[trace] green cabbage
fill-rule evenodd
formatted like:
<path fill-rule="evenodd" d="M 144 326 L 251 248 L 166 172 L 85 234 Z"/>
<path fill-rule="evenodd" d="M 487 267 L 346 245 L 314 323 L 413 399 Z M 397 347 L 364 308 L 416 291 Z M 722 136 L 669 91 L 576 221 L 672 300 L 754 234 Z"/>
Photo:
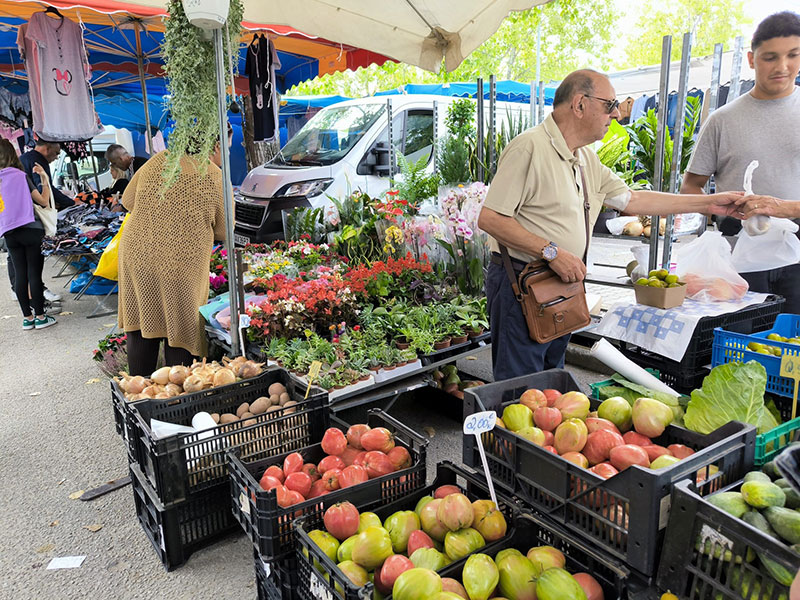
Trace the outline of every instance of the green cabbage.
<path fill-rule="evenodd" d="M 755 425 L 759 435 L 779 425 L 772 413 L 765 407 L 764 396 L 766 388 L 767 376 L 764 366 L 754 360 L 746 363 L 732 362 L 715 367 L 704 380 L 702 388 L 692 392 L 684 418 L 685 427 L 703 434 L 707 434 L 732 421 L 738 421 Z"/>

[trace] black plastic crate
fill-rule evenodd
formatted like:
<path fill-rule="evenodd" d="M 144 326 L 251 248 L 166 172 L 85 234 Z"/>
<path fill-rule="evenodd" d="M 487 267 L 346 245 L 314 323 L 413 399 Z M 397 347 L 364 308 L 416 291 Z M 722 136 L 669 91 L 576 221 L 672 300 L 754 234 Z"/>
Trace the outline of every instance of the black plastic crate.
<path fill-rule="evenodd" d="M 314 600 L 321 597 L 331 600 L 372 600 L 375 587 L 370 583 L 362 587 L 357 587 L 340 571 L 336 565 L 308 536 L 308 532 L 322 527 L 321 519 L 317 520 L 303 518 L 295 521 L 295 531 L 297 538 L 297 559 L 299 575 L 298 587 L 300 600 Z M 458 485 L 471 500 L 491 498 L 484 480 L 473 470 L 456 466 L 448 461 L 444 461 L 437 466 L 437 476 L 433 484 L 394 502 L 381 505 L 373 510 L 383 521 L 394 512 L 414 509 L 418 501 L 425 495 L 431 495 L 439 486 L 449 484 Z M 507 545 L 514 536 L 520 513 L 518 508 L 514 502 L 499 495 L 497 499 L 499 507 L 505 516 L 508 527 L 505 538 L 487 544 L 478 552 L 495 553 Z M 466 557 L 452 563 L 447 567 L 464 565 Z M 318 562 L 322 571 L 315 568 L 314 561 Z"/>
<path fill-rule="evenodd" d="M 690 343 L 681 361 L 670 360 L 631 344 L 623 342 L 621 346 L 622 353 L 641 366 L 654 368 L 661 371 L 663 381 L 680 392 L 690 391 L 702 384 L 702 379 L 708 372 L 703 368 L 711 362 L 715 328 L 721 327 L 728 331 L 750 334 L 771 328 L 784 303 L 783 297 L 771 295 L 762 303 L 726 314 L 701 318 L 698 322 Z"/>
<path fill-rule="evenodd" d="M 317 464 L 325 455 L 319 442 L 301 449 L 288 451 L 278 456 L 253 462 L 243 462 L 235 452 L 228 452 L 231 506 L 234 516 L 263 558 L 269 561 L 281 558 L 294 551 L 296 540 L 291 526 L 295 518 L 301 516 L 314 523 L 321 523 L 323 514 L 328 507 L 340 501 L 349 501 L 359 508 L 385 504 L 407 496 L 425 485 L 426 479 L 426 454 L 427 440 L 389 415 L 378 409 L 370 409 L 367 424 L 371 427 L 384 427 L 393 433 L 396 445 L 404 446 L 409 452 L 412 462 L 411 467 L 346 488 L 337 490 L 284 509 L 278 505 L 276 491 L 264 491 L 259 484 L 260 479 L 267 467 L 274 465 L 282 466 L 285 457 L 293 452 L 299 452 L 306 462 Z M 334 417 L 330 424 L 346 432 L 348 425 Z"/>
<path fill-rule="evenodd" d="M 290 554 L 283 560 L 272 562 L 264 561 L 254 548 L 254 557 L 256 577 L 257 596 L 258 600 L 295 600 L 299 598 L 297 591 L 298 580 L 297 569 L 297 561 L 294 554 Z"/>
<path fill-rule="evenodd" d="M 230 496 L 227 486 L 222 486 L 200 493 L 173 507 L 165 508 L 159 501 L 154 491 L 135 464 L 130 464 L 130 471 L 136 512 L 139 522 L 165 568 L 170 571 L 184 564 L 193 552 L 206 546 L 229 534 L 238 533 L 237 525 L 230 511 Z"/>
<path fill-rule="evenodd" d="M 144 400 L 126 406 L 134 449 L 134 459 L 163 504 L 167 506 L 184 501 L 194 493 L 226 483 L 227 473 L 226 450 L 239 448 L 243 461 L 254 461 L 308 446 L 320 438 L 330 423 L 326 392 L 314 387 L 308 400 L 303 400 L 306 388 L 282 369 L 275 368 L 266 371 L 257 377 L 232 384 L 166 400 Z M 207 432 L 175 435 L 160 439 L 155 438 L 150 427 L 150 420 L 155 419 L 182 425 L 191 425 L 191 419 L 199 411 L 214 413 L 236 412 L 237 407 L 267 394 L 268 387 L 277 381 L 285 385 L 292 399 L 298 402 L 296 406 L 253 416 L 254 425 L 247 425 L 242 421 L 217 426 L 209 437 Z"/>
<path fill-rule="evenodd" d="M 129 463 L 134 461 L 134 456 L 135 452 L 131 430 L 131 424 L 126 418 L 128 411 L 127 406 L 133 403 L 126 400 L 116 381 L 111 379 L 111 390 L 112 406 L 114 415 L 116 432 L 120 435 L 125 445 Z M 142 401 L 133 401 L 137 403 Z"/>
<path fill-rule="evenodd" d="M 767 600 L 786 600 L 789 596 L 789 588 L 776 582 L 759 564 L 758 553 L 780 564 L 793 575 L 800 569 L 800 555 L 781 542 L 714 506 L 698 494 L 688 480 L 675 485 L 672 495 L 672 508 L 657 578 L 658 589 L 670 590 L 684 600 L 736 600 L 755 598 Z M 749 593 L 745 594 L 743 588 L 749 582 Z"/>
<path fill-rule="evenodd" d="M 699 488 L 703 494 L 711 493 L 740 479 L 753 466 L 756 432 L 753 426 L 732 421 L 707 436 L 671 425 L 654 442 L 664 446 L 677 443 L 691 447 L 696 453 L 670 467 L 654 470 L 633 466 L 606 480 L 502 428 L 483 434 L 482 438 L 490 471 L 496 484 L 516 495 L 533 509 L 547 515 L 588 539 L 645 576 L 654 575 L 669 511 L 669 498 L 673 483 L 688 478 L 701 481 Z M 527 388 L 575 391 L 580 389 L 574 378 L 565 370 L 552 370 L 465 390 L 465 415 L 486 410 L 496 410 L 500 415 L 505 405 L 515 402 Z M 464 436 L 464 463 L 480 469 L 480 457 L 474 436 Z M 592 400 L 592 408 L 596 409 L 600 401 Z"/>

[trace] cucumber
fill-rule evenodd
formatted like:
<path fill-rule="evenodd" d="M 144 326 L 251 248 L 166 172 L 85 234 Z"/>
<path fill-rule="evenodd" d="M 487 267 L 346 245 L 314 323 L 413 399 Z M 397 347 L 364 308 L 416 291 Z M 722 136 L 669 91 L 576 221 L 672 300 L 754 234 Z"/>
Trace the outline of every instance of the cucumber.
<path fill-rule="evenodd" d="M 761 481 L 750 481 L 741 485 L 741 493 L 746 503 L 756 508 L 762 508 L 778 506 L 783 507 L 786 501 L 785 491 L 773 483 L 769 483 Z"/>
<path fill-rule="evenodd" d="M 770 525 L 768 520 L 758 510 L 751 510 L 742 515 L 742 520 L 746 523 L 754 527 L 764 533 L 776 539 L 776 540 L 780 538 Z"/>
<path fill-rule="evenodd" d="M 710 496 L 705 499 L 716 507 L 732 515 L 737 518 L 741 518 L 749 509 L 748 505 L 740 492 L 722 492 Z"/>
<path fill-rule="evenodd" d="M 781 564 L 771 559 L 764 552 L 756 552 L 759 559 L 766 572 L 774 579 L 783 585 L 790 586 L 794 578 L 794 574 L 788 570 Z M 744 514 L 742 518 L 745 522 L 779 541 L 777 533 L 773 530 L 768 521 L 764 516 L 754 509 Z"/>
<path fill-rule="evenodd" d="M 792 509 L 800 509 L 800 494 L 793 488 L 788 488 L 783 490 L 786 496 L 786 500 L 785 507 Z"/>
<path fill-rule="evenodd" d="M 743 479 L 743 482 L 746 483 L 750 481 L 763 481 L 769 483 L 773 480 L 765 473 L 761 471 L 751 471 L 746 474 Z"/>
<path fill-rule="evenodd" d="M 790 544 L 800 544 L 800 512 L 782 507 L 767 507 L 763 513 L 769 523 L 779 536 L 785 540 Z"/>
<path fill-rule="evenodd" d="M 782 476 L 777 469 L 774 460 L 768 462 L 762 467 L 762 471 L 767 475 L 773 480 L 776 480 L 782 478 Z"/>
<path fill-rule="evenodd" d="M 791 485 L 789 481 L 784 478 L 781 478 L 773 482 L 776 483 L 774 484 L 784 489 L 791 488 Z"/>

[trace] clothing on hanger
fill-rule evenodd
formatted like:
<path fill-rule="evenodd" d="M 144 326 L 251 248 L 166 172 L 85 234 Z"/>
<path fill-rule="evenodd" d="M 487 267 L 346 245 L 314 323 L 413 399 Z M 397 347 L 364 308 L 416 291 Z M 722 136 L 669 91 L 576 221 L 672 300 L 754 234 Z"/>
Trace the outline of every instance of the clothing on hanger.
<path fill-rule="evenodd" d="M 94 108 L 89 82 L 91 72 L 84 45 L 81 26 L 55 12 L 59 16 L 52 18 L 45 12 L 34 13 L 28 23 L 20 26 L 17 41 L 28 75 L 34 132 L 43 139 L 50 141 L 63 141 L 88 140 L 102 132 L 103 128 Z"/>
<path fill-rule="evenodd" d="M 273 43 L 263 34 L 254 38 L 248 48 L 246 60 L 245 71 L 249 80 L 250 93 L 253 111 L 254 141 L 273 141 L 278 133 L 278 102 L 275 73 L 281 65 Z"/>
<path fill-rule="evenodd" d="M 88 144 L 84 142 L 67 141 L 61 143 L 62 150 L 64 150 L 67 155 L 71 160 L 76 161 L 89 156 Z"/>
<path fill-rule="evenodd" d="M 628 97 L 621 102 L 618 108 L 620 113 L 620 119 L 617 121 L 621 124 L 628 124 L 630 120 L 631 114 L 632 109 L 634 102 L 633 98 Z"/>
<path fill-rule="evenodd" d="M 648 97 L 647 95 L 642 95 L 634 101 L 631 110 L 630 118 L 630 122 L 634 122 L 645 114 L 644 108 L 647 101 Z"/>

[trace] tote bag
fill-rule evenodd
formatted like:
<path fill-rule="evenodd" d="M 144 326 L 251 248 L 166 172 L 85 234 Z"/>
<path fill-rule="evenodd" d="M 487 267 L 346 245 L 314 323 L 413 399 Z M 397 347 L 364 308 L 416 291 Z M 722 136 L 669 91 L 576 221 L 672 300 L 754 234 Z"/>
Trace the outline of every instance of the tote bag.
<path fill-rule="evenodd" d="M 43 207 L 37 203 L 33 202 L 34 209 L 38 218 L 44 226 L 45 236 L 49 237 L 55 235 L 57 227 L 57 212 L 53 205 L 53 200 L 52 189 L 51 192 L 48 207 Z"/>

